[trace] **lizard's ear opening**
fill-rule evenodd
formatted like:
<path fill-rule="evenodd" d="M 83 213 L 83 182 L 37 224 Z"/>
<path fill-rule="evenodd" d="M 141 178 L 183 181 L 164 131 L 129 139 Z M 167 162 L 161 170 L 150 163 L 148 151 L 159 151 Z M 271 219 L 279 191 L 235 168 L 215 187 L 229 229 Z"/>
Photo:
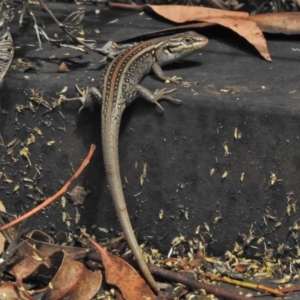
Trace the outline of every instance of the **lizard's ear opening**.
<path fill-rule="evenodd" d="M 155 61 L 161 66 L 171 63 L 176 60 L 177 60 L 180 55 L 181 57 L 181 55 L 177 53 L 172 51 L 172 47 L 167 46 L 159 49 L 155 52 Z"/>

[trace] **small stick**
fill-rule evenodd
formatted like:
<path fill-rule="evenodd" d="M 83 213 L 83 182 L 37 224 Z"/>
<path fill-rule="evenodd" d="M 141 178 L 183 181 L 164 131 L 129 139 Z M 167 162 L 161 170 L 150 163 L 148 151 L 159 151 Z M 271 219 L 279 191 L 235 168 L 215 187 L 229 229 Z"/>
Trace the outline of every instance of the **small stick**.
<path fill-rule="evenodd" d="M 104 56 L 109 56 L 109 54 L 110 54 L 108 50 L 104 48 L 96 48 L 90 45 L 79 38 L 78 38 L 68 31 L 67 27 L 56 18 L 52 12 L 46 5 L 43 0 L 38 0 L 41 6 L 49 15 L 53 20 L 68 37 L 74 42 L 87 48 L 100 54 Z"/>
<path fill-rule="evenodd" d="M 233 284 L 238 286 L 247 288 L 255 290 L 259 290 L 267 292 L 277 296 L 282 297 L 284 296 L 284 293 L 280 290 L 271 288 L 264 285 L 247 282 L 233 279 L 226 277 L 222 277 L 211 274 L 206 273 L 205 276 L 209 278 L 214 281 L 219 281 L 228 283 Z"/>
<path fill-rule="evenodd" d="M 96 241 L 91 238 L 88 238 L 88 241 L 95 247 L 97 251 L 100 255 L 102 261 L 102 256 L 104 256 L 105 257 L 107 262 L 109 262 L 112 266 L 112 262 L 111 260 L 108 256 L 106 252 Z"/>
<path fill-rule="evenodd" d="M 93 143 L 87 156 L 84 160 L 79 168 L 71 178 L 66 183 L 60 190 L 51 197 L 47 199 L 41 204 L 30 211 L 26 213 L 22 216 L 1 227 L 0 226 L 0 231 L 2 231 L 21 222 L 26 219 L 30 217 L 56 200 L 57 198 L 65 193 L 73 181 L 78 177 L 89 162 L 96 148 L 96 147 Z"/>
<path fill-rule="evenodd" d="M 194 279 L 189 278 L 178 273 L 167 270 L 156 266 L 151 264 L 148 264 L 149 269 L 151 273 L 162 277 L 174 282 L 178 282 L 184 284 L 189 287 L 195 289 L 203 289 L 208 293 L 212 294 L 218 297 L 221 297 L 226 299 L 235 300 L 246 300 L 255 299 L 253 298 L 244 296 L 233 293 L 221 288 L 213 286 L 213 285 L 200 282 Z"/>
<path fill-rule="evenodd" d="M 295 285 L 288 287 L 284 288 L 283 287 L 280 291 L 284 293 L 289 293 L 293 292 L 300 291 L 300 285 Z"/>

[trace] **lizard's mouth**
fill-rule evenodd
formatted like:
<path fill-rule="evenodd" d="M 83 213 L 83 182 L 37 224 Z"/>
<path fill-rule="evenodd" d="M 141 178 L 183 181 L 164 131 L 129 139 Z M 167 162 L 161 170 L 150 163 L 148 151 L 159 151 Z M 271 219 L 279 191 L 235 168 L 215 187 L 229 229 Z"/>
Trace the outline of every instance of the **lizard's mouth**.
<path fill-rule="evenodd" d="M 164 53 L 169 54 L 169 53 L 173 53 L 173 52 L 172 48 L 168 48 L 170 47 L 164 49 Z"/>

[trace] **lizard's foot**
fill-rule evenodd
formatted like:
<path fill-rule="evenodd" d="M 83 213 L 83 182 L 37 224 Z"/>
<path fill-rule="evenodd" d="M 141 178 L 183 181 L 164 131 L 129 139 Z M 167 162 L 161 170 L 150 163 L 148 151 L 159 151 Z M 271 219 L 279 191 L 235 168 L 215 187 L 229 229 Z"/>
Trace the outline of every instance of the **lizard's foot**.
<path fill-rule="evenodd" d="M 136 92 L 138 93 L 144 98 L 148 101 L 155 104 L 159 110 L 159 112 L 163 112 L 164 111 L 163 107 L 159 104 L 159 101 L 163 99 L 170 101 L 175 104 L 181 104 L 181 100 L 168 96 L 167 95 L 177 90 L 175 89 L 169 90 L 165 89 L 165 88 L 161 90 L 157 90 L 153 93 L 152 93 L 147 89 L 140 85 L 137 85 L 136 88 Z"/>
<path fill-rule="evenodd" d="M 112 41 L 108 41 L 102 48 L 97 48 L 96 51 L 98 52 L 107 58 L 107 59 L 112 60 L 118 56 L 123 51 L 133 46 L 132 44 L 119 45 Z"/>
<path fill-rule="evenodd" d="M 168 96 L 166 95 L 172 93 L 177 90 L 175 89 L 169 90 L 165 90 L 167 89 L 165 88 L 161 90 L 157 90 L 153 93 L 153 97 L 152 102 L 157 105 L 157 106 L 160 110 L 162 113 L 164 110 L 164 108 L 160 105 L 158 101 L 163 100 L 167 100 L 173 103 L 178 105 L 181 104 L 181 100 Z"/>
<path fill-rule="evenodd" d="M 165 83 L 173 83 L 178 84 L 182 83 L 182 78 L 180 77 L 174 76 L 172 77 L 168 77 L 165 79 Z"/>
<path fill-rule="evenodd" d="M 93 107 L 95 101 L 101 102 L 102 97 L 100 92 L 97 88 L 91 87 L 92 88 L 87 87 L 83 89 L 80 89 L 76 84 L 75 86 L 77 91 L 79 95 L 78 97 L 72 98 L 67 98 L 63 100 L 66 101 L 77 101 L 79 100 L 82 104 L 78 112 L 79 113 L 85 108 L 89 108 Z"/>

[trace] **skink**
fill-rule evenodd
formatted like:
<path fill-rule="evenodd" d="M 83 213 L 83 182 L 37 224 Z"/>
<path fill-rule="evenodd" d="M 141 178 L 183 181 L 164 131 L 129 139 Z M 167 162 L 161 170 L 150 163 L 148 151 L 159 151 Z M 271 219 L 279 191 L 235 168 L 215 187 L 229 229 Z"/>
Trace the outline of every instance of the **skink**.
<path fill-rule="evenodd" d="M 145 278 L 154 291 L 158 294 L 158 288 L 144 260 L 135 236 L 133 230 L 127 210 L 124 197 L 120 173 L 118 150 L 118 141 L 120 124 L 123 112 L 126 106 L 133 102 L 137 94 L 158 106 L 162 111 L 163 109 L 158 101 L 164 99 L 177 104 L 181 103 L 181 101 L 166 95 L 176 90 L 157 90 L 153 93 L 139 84 L 143 77 L 152 70 L 160 80 L 176 83 L 180 83 L 181 78 L 175 76 L 170 78 L 164 75 L 161 66 L 175 61 L 191 54 L 203 47 L 208 43 L 208 38 L 194 32 L 186 32 L 166 37 L 162 37 L 143 42 L 130 47 L 119 54 L 106 68 L 102 76 L 100 83 L 100 91 L 95 88 L 90 88 L 87 94 L 80 98 L 83 103 L 83 107 L 90 106 L 92 98 L 97 98 L 102 104 L 102 140 L 104 161 L 107 178 L 112 198 L 118 218 L 120 222 L 127 241 Z"/>

